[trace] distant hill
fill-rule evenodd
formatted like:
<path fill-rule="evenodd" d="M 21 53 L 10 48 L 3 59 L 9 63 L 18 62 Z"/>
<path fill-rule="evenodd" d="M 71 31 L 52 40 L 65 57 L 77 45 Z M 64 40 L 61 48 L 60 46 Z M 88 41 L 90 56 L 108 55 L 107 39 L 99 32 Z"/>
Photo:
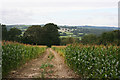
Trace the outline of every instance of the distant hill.
<path fill-rule="evenodd" d="M 61 28 L 61 27 L 64 28 L 83 28 L 96 29 L 104 29 L 113 30 L 117 30 L 119 28 L 117 27 L 113 27 L 101 26 L 61 26 L 57 25 Z M 26 29 L 31 26 L 33 25 L 7 25 L 7 29 L 9 30 L 11 28 L 15 27 L 19 29 Z M 44 24 L 40 25 L 43 26 L 43 25 Z"/>
<path fill-rule="evenodd" d="M 8 31 L 10 28 L 14 28 L 14 27 L 19 29 L 23 31 L 24 32 L 27 28 L 31 26 L 32 25 L 6 25 Z"/>
<path fill-rule="evenodd" d="M 70 31 L 67 32 L 66 30 L 66 32 L 62 31 L 59 30 L 60 36 L 63 37 L 75 37 L 80 38 L 85 35 L 90 34 L 100 35 L 101 34 L 104 32 L 106 32 L 116 30 L 119 28 L 115 27 L 108 27 L 104 26 L 106 27 L 102 26 L 60 26 L 58 25 L 59 28 L 62 28 Z M 7 26 L 7 30 L 9 30 L 9 29 L 14 27 L 19 29 L 22 30 L 22 34 L 26 31 L 28 27 L 33 26 L 31 25 L 5 25 Z M 43 26 L 44 26 L 44 24 L 40 25 Z"/>
<path fill-rule="evenodd" d="M 90 28 L 103 29 L 108 29 L 115 30 L 119 28 L 117 27 L 113 27 L 101 26 L 75 26 L 77 27 Z"/>

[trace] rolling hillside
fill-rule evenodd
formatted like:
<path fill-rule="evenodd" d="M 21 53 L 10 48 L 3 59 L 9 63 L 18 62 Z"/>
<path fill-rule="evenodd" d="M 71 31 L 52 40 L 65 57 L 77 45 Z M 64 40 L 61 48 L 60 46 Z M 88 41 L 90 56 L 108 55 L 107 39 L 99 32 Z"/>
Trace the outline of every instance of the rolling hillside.
<path fill-rule="evenodd" d="M 116 27 L 111 27 L 97 26 L 57 26 L 61 29 L 59 29 L 60 36 L 61 38 L 66 37 L 73 37 L 81 39 L 81 37 L 88 34 L 92 34 L 99 35 L 104 32 L 115 30 L 119 29 Z M 33 25 L 7 25 L 7 30 L 9 30 L 11 28 L 15 27 L 21 30 L 22 30 L 23 34 L 25 30 L 27 30 L 28 26 L 29 27 Z M 43 26 L 42 24 L 41 26 Z"/>

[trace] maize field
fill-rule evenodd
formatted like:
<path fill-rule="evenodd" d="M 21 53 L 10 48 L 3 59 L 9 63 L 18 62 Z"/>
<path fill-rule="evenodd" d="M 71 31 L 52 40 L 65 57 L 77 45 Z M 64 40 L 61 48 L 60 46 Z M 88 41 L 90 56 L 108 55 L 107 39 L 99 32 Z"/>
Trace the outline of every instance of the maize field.
<path fill-rule="evenodd" d="M 45 52 L 46 48 L 46 47 L 31 46 L 29 44 L 29 46 L 18 43 L 11 43 L 3 42 L 2 49 L 2 74 L 3 76 L 7 75 L 10 71 L 18 68 L 24 64 L 28 61 L 41 55 Z"/>
<path fill-rule="evenodd" d="M 94 46 L 96 45 L 92 46 L 78 45 L 69 45 L 65 48 L 61 48 L 63 49 L 56 47 L 54 47 L 52 48 L 58 52 L 60 52 L 64 53 L 65 60 L 68 66 L 73 69 L 73 70 L 84 78 L 116 78 L 120 77 L 120 62 L 119 64 L 120 60 L 120 46 L 111 46 L 113 45 L 108 46 L 104 46 L 100 45 L 101 46 Z"/>
<path fill-rule="evenodd" d="M 66 57 L 65 56 L 65 46 L 63 47 L 59 46 L 61 47 L 57 46 L 52 46 L 52 49 L 56 51 L 56 52 L 60 54 L 60 56 Z"/>

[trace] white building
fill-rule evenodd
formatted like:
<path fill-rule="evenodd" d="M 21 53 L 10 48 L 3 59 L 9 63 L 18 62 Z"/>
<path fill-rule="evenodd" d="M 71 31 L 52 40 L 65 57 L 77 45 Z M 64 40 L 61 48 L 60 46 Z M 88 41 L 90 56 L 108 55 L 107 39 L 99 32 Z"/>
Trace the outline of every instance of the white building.
<path fill-rule="evenodd" d="M 73 31 L 67 28 L 61 28 L 57 30 L 60 32 L 70 32 Z"/>

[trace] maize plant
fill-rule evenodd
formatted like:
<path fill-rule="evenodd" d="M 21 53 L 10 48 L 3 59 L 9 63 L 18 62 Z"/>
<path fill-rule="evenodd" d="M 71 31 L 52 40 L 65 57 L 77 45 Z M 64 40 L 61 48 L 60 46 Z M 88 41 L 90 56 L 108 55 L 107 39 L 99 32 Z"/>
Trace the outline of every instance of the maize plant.
<path fill-rule="evenodd" d="M 52 47 L 53 51 L 54 50 L 62 56 L 65 57 L 64 53 L 65 55 L 65 47 Z"/>
<path fill-rule="evenodd" d="M 81 77 L 88 78 L 116 78 L 120 77 L 120 63 L 119 65 L 120 59 L 120 46 L 104 46 L 100 45 L 96 46 L 97 45 L 92 46 L 80 45 L 69 45 L 65 48 L 57 47 L 53 47 L 53 49 L 59 53 L 62 53 L 64 55 L 66 63 L 67 63 L 69 67 L 70 65 L 70 69 L 71 68 L 76 72 L 81 75 L 83 76 Z"/>
<path fill-rule="evenodd" d="M 120 75 L 120 63 L 119 65 L 120 59 L 119 61 L 120 55 L 120 47 L 114 46 L 109 46 L 105 47 L 101 46 L 78 46 L 70 45 L 66 47 L 65 52 L 65 56 L 67 64 L 77 72 L 78 72 L 78 73 L 83 75 L 83 77 L 88 78 L 118 78 Z"/>
<path fill-rule="evenodd" d="M 46 47 L 41 47 L 33 46 L 35 47 L 31 46 L 27 46 L 19 43 L 14 43 L 8 44 L 4 42 L 4 44 L 2 46 L 2 72 L 3 76 L 8 74 L 9 71 L 10 73 L 10 71 L 19 67 L 28 61 L 39 56 L 43 53 L 44 53 L 44 52 L 46 49 Z"/>

